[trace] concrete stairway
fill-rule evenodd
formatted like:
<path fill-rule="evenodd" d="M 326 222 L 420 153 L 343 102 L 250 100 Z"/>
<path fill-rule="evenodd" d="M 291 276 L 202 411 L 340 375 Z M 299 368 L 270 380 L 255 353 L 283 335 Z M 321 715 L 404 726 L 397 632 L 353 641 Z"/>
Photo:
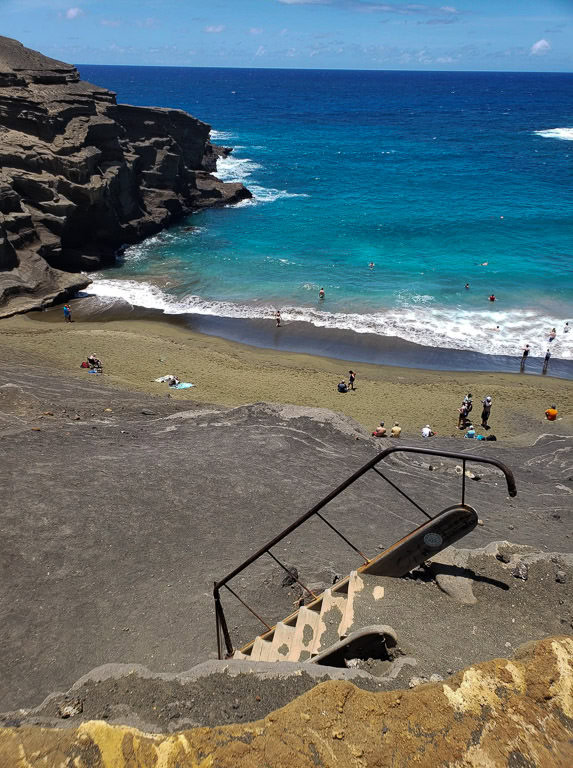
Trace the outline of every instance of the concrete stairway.
<path fill-rule="evenodd" d="M 384 587 L 381 586 L 379 577 L 353 571 L 347 578 L 337 583 L 308 605 L 303 607 L 276 625 L 271 631 L 259 636 L 252 642 L 235 652 L 233 658 L 263 661 L 309 661 L 357 629 L 377 622 L 380 617 L 381 609 L 379 602 L 384 597 Z"/>
<path fill-rule="evenodd" d="M 274 627 L 234 653 L 232 658 L 256 661 L 310 661 L 349 636 L 364 628 L 383 623 L 383 607 L 380 603 L 384 596 L 384 587 L 381 583 L 381 577 L 400 577 L 425 560 L 461 538 L 475 527 L 478 518 L 474 509 L 461 503 L 448 508 L 439 515 L 425 523 L 324 592 L 315 600 L 295 612 Z"/>

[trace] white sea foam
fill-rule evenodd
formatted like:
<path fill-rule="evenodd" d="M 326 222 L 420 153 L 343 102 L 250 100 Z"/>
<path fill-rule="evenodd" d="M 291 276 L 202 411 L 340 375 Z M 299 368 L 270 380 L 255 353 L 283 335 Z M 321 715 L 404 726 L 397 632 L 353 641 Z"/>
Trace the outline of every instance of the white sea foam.
<path fill-rule="evenodd" d="M 309 195 L 305 193 L 293 193 L 285 190 L 281 190 L 270 188 L 265 188 L 258 185 L 254 185 L 250 184 L 249 188 L 255 199 L 261 202 L 273 202 L 280 199 L 303 197 L 308 197 Z"/>
<path fill-rule="evenodd" d="M 236 135 L 229 131 L 222 131 L 211 129 L 210 136 L 211 140 L 216 142 L 219 141 L 230 140 L 236 137 Z"/>
<path fill-rule="evenodd" d="M 258 170 L 262 168 L 260 164 L 249 158 L 239 157 L 235 153 L 217 161 L 217 170 L 215 174 L 221 181 L 232 182 L 237 182 L 245 184 L 253 194 L 253 199 L 242 201 L 232 207 L 237 207 L 263 203 L 273 202 L 279 199 L 302 197 L 309 197 L 304 193 L 295 193 L 272 188 L 266 188 L 258 184 L 251 182 L 250 177 Z"/>
<path fill-rule="evenodd" d="M 250 175 L 256 170 L 262 168 L 259 164 L 249 158 L 241 158 L 234 155 L 229 155 L 228 157 L 220 158 L 217 162 L 217 170 L 215 174 L 221 181 L 234 182 L 245 182 Z"/>
<path fill-rule="evenodd" d="M 536 131 L 534 132 L 535 134 L 545 138 L 551 138 L 563 140 L 568 140 L 573 141 L 573 127 L 564 127 L 562 128 L 558 128 Z"/>
<path fill-rule="evenodd" d="M 533 356 L 543 356 L 549 346 L 554 358 L 573 359 L 573 332 L 566 335 L 559 332 L 566 320 L 541 315 L 531 310 L 508 312 L 470 311 L 456 308 L 447 310 L 429 306 L 424 302 L 408 306 L 403 297 L 400 308 L 372 313 L 344 313 L 306 307 L 280 306 L 283 322 L 304 321 L 319 327 L 350 330 L 359 333 L 374 333 L 382 336 L 397 337 L 425 346 L 471 350 L 485 354 L 520 355 L 524 343 L 530 343 Z M 232 318 L 272 319 L 277 306 L 241 304 L 227 301 L 208 300 L 194 294 L 177 300 L 155 285 L 146 282 L 97 278 L 86 291 L 106 302 L 121 299 L 134 306 L 160 310 L 167 314 L 184 314 L 189 313 Z M 548 330 L 554 326 L 558 329 L 557 339 L 550 345 L 547 338 Z M 493 330 L 497 324 L 501 331 Z"/>

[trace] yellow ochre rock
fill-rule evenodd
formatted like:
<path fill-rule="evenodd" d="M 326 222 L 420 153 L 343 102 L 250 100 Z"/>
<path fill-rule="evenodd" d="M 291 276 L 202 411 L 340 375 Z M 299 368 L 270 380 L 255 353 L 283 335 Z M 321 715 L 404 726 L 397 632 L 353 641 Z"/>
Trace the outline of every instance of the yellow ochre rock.
<path fill-rule="evenodd" d="M 512 660 L 497 659 L 472 666 L 442 683 L 422 685 L 410 691 L 372 693 L 364 691 L 347 682 L 331 681 L 318 686 L 258 723 L 194 729 L 169 735 L 143 733 L 131 727 L 109 725 L 101 721 L 89 721 L 74 729 L 50 729 L 31 726 L 0 729 L 0 768 L 232 768 L 317 768 L 395 768 L 408 767 L 493 768 L 510 765 L 546 768 L 570 768 L 573 764 L 573 637 L 560 636 L 523 646 Z"/>

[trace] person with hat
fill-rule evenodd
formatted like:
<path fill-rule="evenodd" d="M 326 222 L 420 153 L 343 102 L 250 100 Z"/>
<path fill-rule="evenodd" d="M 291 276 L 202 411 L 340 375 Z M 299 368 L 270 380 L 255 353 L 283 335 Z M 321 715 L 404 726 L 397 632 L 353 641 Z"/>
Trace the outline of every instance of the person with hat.
<path fill-rule="evenodd" d="M 491 396 L 486 396 L 482 401 L 483 407 L 481 417 L 481 426 L 486 429 L 489 429 L 488 422 L 490 414 L 492 404 L 492 400 Z"/>

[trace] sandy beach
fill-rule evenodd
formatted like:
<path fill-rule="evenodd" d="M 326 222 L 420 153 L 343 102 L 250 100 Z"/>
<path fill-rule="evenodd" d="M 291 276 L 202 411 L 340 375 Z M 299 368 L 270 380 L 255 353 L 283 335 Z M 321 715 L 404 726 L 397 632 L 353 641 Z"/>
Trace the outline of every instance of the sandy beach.
<path fill-rule="evenodd" d="M 0 354 L 5 361 L 32 363 L 45 368 L 99 381 L 115 388 L 201 402 L 232 406 L 263 401 L 327 408 L 349 415 L 370 430 L 383 419 L 388 427 L 396 421 L 403 427 L 403 436 L 418 435 L 427 422 L 439 435 L 463 437 L 463 432 L 456 430 L 457 412 L 461 399 L 468 391 L 474 395 L 474 415 L 479 424 L 482 397 L 492 395 L 491 432 L 499 439 L 528 444 L 543 432 L 566 432 L 573 428 L 573 386 L 572 381 L 518 374 L 433 371 L 377 365 L 258 348 L 194 332 L 166 320 L 124 319 L 102 321 L 82 319 L 80 311 L 75 313 L 76 322 L 64 325 L 59 311 L 8 318 L 0 323 Z M 177 392 L 153 381 L 156 377 L 171 373 L 194 384 L 192 390 Z M 104 362 L 104 375 L 97 377 L 80 368 L 81 361 L 93 352 Z M 336 384 L 344 377 L 347 381 L 349 368 L 357 371 L 356 392 L 337 393 Z M 554 403 L 558 406 L 559 419 L 552 424 L 544 419 L 544 410 Z"/>

